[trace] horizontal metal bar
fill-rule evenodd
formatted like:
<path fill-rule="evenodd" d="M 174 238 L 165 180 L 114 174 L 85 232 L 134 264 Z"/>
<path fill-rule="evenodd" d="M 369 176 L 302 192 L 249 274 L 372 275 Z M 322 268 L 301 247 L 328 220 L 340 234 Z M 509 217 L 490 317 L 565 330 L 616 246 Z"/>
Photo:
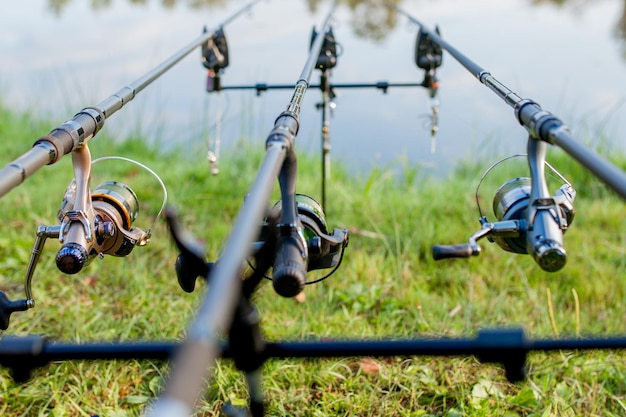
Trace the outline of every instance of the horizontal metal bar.
<path fill-rule="evenodd" d="M 331 83 L 330 88 L 335 89 L 362 88 L 375 88 L 383 90 L 390 88 L 417 87 L 425 87 L 422 83 L 403 82 L 392 83 L 384 81 L 373 83 Z M 278 89 L 293 89 L 296 85 L 286 84 L 272 84 L 259 83 L 251 85 L 240 85 L 222 86 L 220 90 L 245 90 L 252 89 L 257 91 L 257 93 L 269 90 Z M 308 88 L 321 88 L 321 84 L 311 84 Z"/>

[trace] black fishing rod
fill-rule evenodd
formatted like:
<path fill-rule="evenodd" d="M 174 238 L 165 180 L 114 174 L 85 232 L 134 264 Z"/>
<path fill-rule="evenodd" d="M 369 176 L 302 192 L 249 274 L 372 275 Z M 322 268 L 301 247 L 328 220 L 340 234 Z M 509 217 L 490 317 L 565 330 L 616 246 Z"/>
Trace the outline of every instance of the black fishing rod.
<path fill-rule="evenodd" d="M 149 412 L 148 416 L 187 416 L 192 414 L 196 401 L 215 362 L 220 355 L 219 336 L 229 331 L 235 314 L 241 301 L 242 287 L 241 271 L 243 266 L 253 253 L 253 245 L 259 237 L 262 223 L 267 215 L 267 207 L 276 179 L 279 183 L 281 192 L 280 213 L 278 217 L 276 251 L 273 263 L 272 284 L 278 293 L 289 298 L 301 292 L 306 282 L 308 254 L 308 242 L 304 239 L 302 223 L 298 214 L 299 205 L 296 196 L 296 183 L 297 165 L 294 147 L 298 130 L 301 104 L 309 86 L 309 81 L 324 40 L 324 36 L 318 36 L 311 45 L 310 54 L 295 85 L 292 97 L 285 110 L 278 116 L 266 141 L 266 154 L 225 245 L 220 258 L 209 270 L 206 278 L 209 283 L 209 288 L 195 318 L 190 324 L 187 337 L 174 356 L 172 369 L 162 396 Z M 246 374 L 252 403 L 258 405 L 252 411 L 259 415 L 263 415 L 259 373 L 252 370 Z M 318 33 L 327 33 L 336 5 L 334 1 Z"/>
<path fill-rule="evenodd" d="M 6 194 L 43 166 L 55 163 L 64 155 L 83 146 L 101 130 L 106 120 L 125 105 L 132 100 L 144 89 L 175 65 L 192 51 L 214 36 L 218 30 L 204 33 L 150 71 L 135 81 L 123 87 L 118 91 L 95 106 L 85 108 L 76 114 L 71 120 L 67 121 L 53 129 L 48 135 L 38 139 L 30 150 L 4 167 L 0 172 L 0 198 Z M 259 0 L 255 0 L 250 2 L 220 24 L 220 29 L 251 9 Z"/>
<path fill-rule="evenodd" d="M 248 3 L 221 23 L 216 31 L 207 31 L 143 76 L 124 87 L 94 107 L 88 107 L 79 112 L 70 120 L 56 127 L 47 135 L 37 140 L 32 148 L 0 171 L 0 197 L 6 194 L 43 166 L 55 163 L 64 155 L 71 153 L 74 173 L 74 179 L 67 188 L 58 215 L 59 225 L 41 226 L 37 229 L 36 237 L 25 277 L 25 299 L 12 301 L 0 290 L 0 329 L 7 329 L 12 312 L 27 310 L 35 305 L 31 290 L 31 281 L 47 238 L 57 238 L 62 245 L 56 256 L 57 268 L 68 275 L 77 273 L 97 256 L 109 255 L 121 257 L 128 256 L 135 246 L 144 246 L 150 241 L 152 227 L 145 231 L 133 225 L 138 213 L 139 203 L 136 195 L 130 187 L 117 181 L 107 181 L 90 190 L 92 165 L 102 160 L 111 159 L 123 160 L 141 167 L 157 178 L 163 190 L 163 209 L 167 200 L 167 192 L 163 183 L 156 173 L 139 163 L 122 157 L 107 157 L 92 161 L 88 143 L 103 127 L 106 120 L 134 98 L 144 89 L 175 65 L 193 50 L 221 32 L 223 27 L 236 19 L 262 0 L 255 0 Z M 160 211 L 155 217 L 155 221 L 160 216 Z"/>
<path fill-rule="evenodd" d="M 490 89 L 506 103 L 514 109 L 516 119 L 525 127 L 532 139 L 559 146 L 578 162 L 611 188 L 624 199 L 626 199 L 626 173 L 576 141 L 565 124 L 551 113 L 541 108 L 537 103 L 530 99 L 524 99 L 501 83 L 486 70 L 471 60 L 447 42 L 435 31 L 430 30 L 421 22 L 404 10 L 389 2 L 385 2 L 388 6 L 407 17 L 410 21 L 419 26 L 420 30 L 449 53 L 479 81 Z"/>
<path fill-rule="evenodd" d="M 438 31 L 430 31 L 419 21 L 405 11 L 392 4 L 387 4 L 419 26 L 419 31 L 449 53 L 482 83 L 487 86 L 514 109 L 517 121 L 528 130 L 527 154 L 519 155 L 527 158 L 530 176 L 512 179 L 501 186 L 494 197 L 493 206 L 497 221 L 490 222 L 481 210 L 479 194 L 480 183 L 475 194 L 480 214 L 481 229 L 473 234 L 465 244 L 451 245 L 433 245 L 432 253 L 435 260 L 476 256 L 482 251 L 477 241 L 486 236 L 506 251 L 523 254 L 529 254 L 544 271 L 555 272 L 564 267 L 567 257 L 563 242 L 563 236 L 571 224 L 574 217 L 573 203 L 576 195 L 574 187 L 546 162 L 547 144 L 559 146 L 622 197 L 626 200 L 626 173 L 575 141 L 568 128 L 559 119 L 532 100 L 522 98 L 502 84 L 487 71 L 472 61 L 441 38 Z M 547 185 L 545 171 L 548 166 L 564 183 L 552 196 Z M 506 158 L 487 170 L 480 182 L 498 164 L 510 158 Z"/>

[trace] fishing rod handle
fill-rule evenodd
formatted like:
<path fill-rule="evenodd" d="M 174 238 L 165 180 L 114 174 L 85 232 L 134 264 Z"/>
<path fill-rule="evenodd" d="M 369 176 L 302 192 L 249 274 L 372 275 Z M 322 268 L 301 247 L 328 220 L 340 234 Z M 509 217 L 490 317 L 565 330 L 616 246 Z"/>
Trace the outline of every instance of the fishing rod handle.
<path fill-rule="evenodd" d="M 435 261 L 443 259 L 452 258 L 466 258 L 478 255 L 469 243 L 464 244 L 448 245 L 440 245 L 436 244 L 432 246 L 432 256 Z"/>
<path fill-rule="evenodd" d="M 274 290 L 283 297 L 293 297 L 301 292 L 305 286 L 307 270 L 307 251 L 304 239 L 294 226 L 280 226 L 281 229 L 288 229 L 285 235 L 279 237 L 278 249 L 274 263 L 274 268 L 272 278 Z"/>

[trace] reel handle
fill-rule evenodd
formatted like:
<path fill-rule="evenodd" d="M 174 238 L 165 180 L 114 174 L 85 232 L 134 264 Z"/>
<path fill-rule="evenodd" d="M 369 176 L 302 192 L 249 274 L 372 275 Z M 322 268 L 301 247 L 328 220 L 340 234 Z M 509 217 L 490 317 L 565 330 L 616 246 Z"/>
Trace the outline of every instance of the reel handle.
<path fill-rule="evenodd" d="M 168 225 L 173 240 L 180 252 L 176 260 L 174 265 L 179 285 L 183 291 L 190 293 L 194 291 L 196 280 L 199 277 L 206 279 L 213 263 L 207 263 L 204 256 L 205 250 L 204 245 L 201 243 L 180 225 L 180 221 L 175 208 L 169 207 L 164 212 L 165 219 Z"/>
<path fill-rule="evenodd" d="M 174 266 L 175 271 L 179 285 L 184 292 L 191 293 L 195 290 L 195 287 L 197 278 L 201 278 L 207 280 L 208 275 L 214 263 L 204 262 L 204 266 L 195 258 L 188 259 L 189 257 L 189 253 L 181 252 L 177 257 Z"/>
<path fill-rule="evenodd" d="M 479 255 L 481 251 L 481 247 L 477 243 L 477 241 L 494 232 L 496 224 L 487 222 L 484 217 L 480 219 L 481 223 L 481 229 L 476 232 L 469 238 L 467 243 L 454 245 L 440 245 L 436 244 L 432 246 L 432 252 L 433 258 L 435 261 L 448 258 L 466 258 Z"/>
<path fill-rule="evenodd" d="M 479 251 L 474 251 L 474 248 L 468 243 L 463 244 L 449 245 L 442 245 L 436 244 L 432 246 L 432 256 L 435 261 L 443 259 L 452 258 L 468 258 L 472 256 L 477 256 L 479 253 Z"/>
<path fill-rule="evenodd" d="M 20 311 L 25 311 L 29 309 L 28 300 L 16 300 L 14 301 L 10 300 L 4 292 L 0 291 L 0 330 L 6 330 L 9 325 L 10 316 L 13 312 Z"/>

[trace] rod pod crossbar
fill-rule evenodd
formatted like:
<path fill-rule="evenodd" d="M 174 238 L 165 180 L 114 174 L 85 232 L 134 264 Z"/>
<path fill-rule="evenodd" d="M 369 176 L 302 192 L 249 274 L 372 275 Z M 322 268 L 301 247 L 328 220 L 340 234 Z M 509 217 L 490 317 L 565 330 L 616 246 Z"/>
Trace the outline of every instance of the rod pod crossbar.
<path fill-rule="evenodd" d="M 422 83 L 406 82 L 397 82 L 380 81 L 373 83 L 369 83 L 365 82 L 361 83 L 329 83 L 330 90 L 348 88 L 375 88 L 380 90 L 385 94 L 389 88 L 404 87 L 424 87 Z M 292 84 L 277 84 L 257 83 L 255 84 L 222 86 L 221 90 L 255 90 L 257 95 L 269 90 L 280 89 L 292 89 L 296 86 Z M 308 88 L 313 88 L 322 89 L 322 84 L 311 84 Z"/>
<path fill-rule="evenodd" d="M 531 138 L 540 140 L 558 146 L 612 189 L 626 201 L 626 173 L 591 150 L 578 143 L 571 134 L 568 127 L 554 115 L 540 107 L 537 103 L 530 99 L 523 99 L 518 95 L 500 82 L 486 70 L 471 60 L 443 39 L 434 31 L 429 30 L 425 25 L 406 11 L 387 1 L 388 6 L 406 17 L 415 24 L 435 42 L 449 53 L 476 78 L 500 97 L 503 101 L 514 109 L 516 117 L 520 124 L 526 128 Z"/>
<path fill-rule="evenodd" d="M 188 328 L 188 336 L 173 356 L 173 365 L 163 394 L 148 413 L 148 417 L 186 417 L 193 413 L 194 407 L 212 367 L 220 355 L 220 336 L 228 331 L 242 293 L 241 267 L 250 256 L 253 244 L 259 233 L 261 224 L 266 212 L 275 181 L 279 180 L 282 200 L 281 235 L 285 229 L 291 234 L 298 222 L 295 201 L 295 181 L 297 167 L 293 148 L 299 125 L 299 116 L 301 104 L 308 87 L 310 78 L 320 52 L 324 37 L 318 36 L 311 47 L 309 56 L 295 85 L 292 97 L 286 109 L 278 116 L 266 141 L 266 154 L 222 251 L 222 255 L 209 272 L 207 279 L 210 285 L 195 317 Z M 280 242 L 274 266 L 274 279 L 283 266 L 296 264 L 296 269 L 302 268 L 295 245 L 281 246 Z M 337 1 L 334 1 L 319 31 L 325 33 L 330 25 Z M 286 285 L 285 292 L 289 293 L 292 289 L 290 285 Z"/>
<path fill-rule="evenodd" d="M 482 363 L 498 363 L 504 367 L 507 379 L 512 382 L 518 381 L 524 377 L 527 354 L 535 352 L 604 350 L 606 349 L 626 349 L 626 337 L 550 339 L 528 339 L 521 328 L 479 330 L 475 338 L 423 338 L 388 340 L 314 340 L 267 342 L 261 354 L 262 360 L 296 358 L 337 358 L 349 356 L 381 357 L 402 356 L 476 356 Z M 51 362 L 73 360 L 168 360 L 180 345 L 172 341 L 97 343 L 70 343 L 50 340 L 40 335 L 25 336 L 6 336 L 0 339 L 0 365 L 9 369 L 15 382 L 26 382 L 34 369 L 45 366 Z M 234 355 L 228 343 L 219 343 L 218 357 L 228 359 Z"/>
<path fill-rule="evenodd" d="M 55 163 L 64 155 L 85 144 L 99 132 L 108 118 L 137 96 L 136 95 L 170 69 L 196 48 L 204 43 L 215 34 L 215 31 L 208 31 L 194 40 L 156 67 L 132 83 L 128 84 L 94 107 L 87 107 L 80 111 L 70 120 L 63 123 L 52 130 L 48 135 L 38 139 L 30 150 L 7 165 L 0 172 L 0 198 L 6 194 L 43 166 Z M 250 9 L 261 0 L 255 0 L 248 3 L 220 24 L 220 29 Z"/>

